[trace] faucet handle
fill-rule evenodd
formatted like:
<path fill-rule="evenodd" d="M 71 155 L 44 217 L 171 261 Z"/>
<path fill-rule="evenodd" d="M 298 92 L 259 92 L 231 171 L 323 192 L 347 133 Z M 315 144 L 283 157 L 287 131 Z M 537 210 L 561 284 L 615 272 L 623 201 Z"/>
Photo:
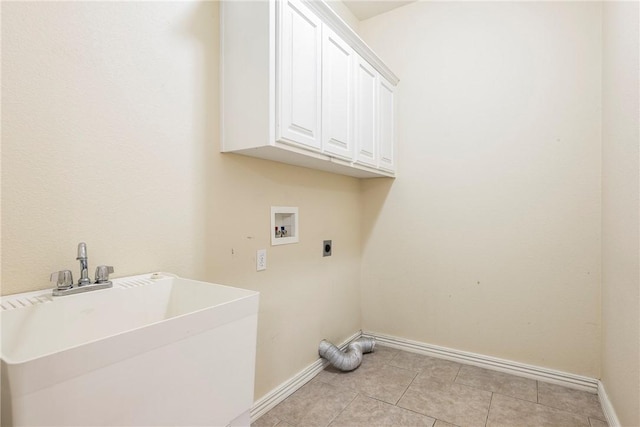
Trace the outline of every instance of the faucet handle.
<path fill-rule="evenodd" d="M 61 270 L 63 271 L 58 271 L 51 274 L 50 278 L 50 282 L 53 283 L 58 290 L 63 290 L 71 288 L 73 285 L 72 271 L 68 270 Z"/>
<path fill-rule="evenodd" d="M 101 265 L 96 268 L 95 277 L 95 283 L 104 283 L 109 282 L 109 274 L 113 274 L 114 270 L 113 266 L 112 266 Z"/>

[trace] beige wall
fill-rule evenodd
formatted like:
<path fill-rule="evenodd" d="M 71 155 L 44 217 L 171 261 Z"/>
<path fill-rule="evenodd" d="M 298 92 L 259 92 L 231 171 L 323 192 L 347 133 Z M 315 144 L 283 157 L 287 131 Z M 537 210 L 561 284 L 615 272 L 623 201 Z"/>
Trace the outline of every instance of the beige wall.
<path fill-rule="evenodd" d="M 360 328 L 592 376 L 601 376 L 622 422 L 638 425 L 638 394 L 638 363 L 638 169 L 637 124 L 627 112 L 638 108 L 637 99 L 624 97 L 638 61 L 617 48 L 637 41 L 637 20 L 620 5 L 605 5 L 603 31 L 599 3 L 473 3 L 429 2 L 412 4 L 356 25 L 367 41 L 402 79 L 398 92 L 399 178 L 364 181 L 218 152 L 218 8 L 216 2 L 72 2 L 2 3 L 2 294 L 49 288 L 48 273 L 67 267 L 77 272 L 74 249 L 81 239 L 89 244 L 90 265 L 113 264 L 118 276 L 160 270 L 261 291 L 256 400 L 314 361 L 319 339 L 342 340 Z M 300 206 L 301 243 L 272 248 L 268 240 L 270 205 Z M 268 248 L 268 271 L 255 272 L 255 250 Z M 321 240 L 334 240 L 334 256 L 321 258 Z M 600 268 L 602 264 L 602 340 L 600 352 Z M 600 203 L 601 156 L 603 197 Z"/>
<path fill-rule="evenodd" d="M 256 400 L 317 359 L 317 344 L 323 337 L 339 343 L 360 328 L 359 275 L 361 234 L 358 225 L 361 212 L 359 180 L 240 156 L 219 154 L 218 102 L 218 6 L 216 2 L 2 2 L 2 294 L 49 288 L 48 275 L 58 269 L 72 269 L 77 278 L 76 244 L 86 240 L 91 268 L 99 264 L 114 265 L 117 277 L 160 270 L 190 277 L 261 291 L 257 365 Z M 270 205 L 299 206 L 301 243 L 293 245 L 270 247 Z M 262 247 L 268 250 L 268 270 L 255 272 L 255 252 Z M 334 240 L 333 257 L 322 258 L 322 239 Z"/>
<path fill-rule="evenodd" d="M 606 2 L 603 7 L 603 174 L 602 263 L 603 272 L 602 289 L 602 381 L 623 426 L 640 426 L 640 201 L 640 103 L 639 99 L 640 65 L 640 8 L 638 2 Z"/>
<path fill-rule="evenodd" d="M 399 76 L 398 103 L 399 174 L 393 185 L 369 180 L 363 183 L 365 218 L 362 276 L 363 329 L 593 377 L 600 374 L 600 310 L 601 4 L 583 2 L 417 2 L 360 23 L 361 36 Z"/>

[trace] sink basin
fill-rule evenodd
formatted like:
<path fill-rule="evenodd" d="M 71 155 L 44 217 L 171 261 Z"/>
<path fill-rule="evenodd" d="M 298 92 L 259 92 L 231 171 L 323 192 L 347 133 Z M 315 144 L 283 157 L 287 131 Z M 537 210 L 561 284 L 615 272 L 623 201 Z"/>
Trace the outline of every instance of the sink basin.
<path fill-rule="evenodd" d="M 60 297 L 51 297 L 51 291 L 34 292 L 4 297 L 0 300 L 2 385 L 1 425 L 240 425 L 249 423 L 248 412 L 253 403 L 258 299 L 258 292 L 180 278 L 165 274 L 147 274 L 114 280 L 113 288 Z"/>

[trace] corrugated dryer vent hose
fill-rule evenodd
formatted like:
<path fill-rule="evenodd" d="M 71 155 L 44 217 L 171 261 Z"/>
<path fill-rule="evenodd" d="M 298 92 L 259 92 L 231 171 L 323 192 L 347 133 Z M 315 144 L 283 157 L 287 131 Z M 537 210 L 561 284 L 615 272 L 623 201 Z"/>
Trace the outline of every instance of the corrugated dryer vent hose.
<path fill-rule="evenodd" d="M 342 371 L 351 371 L 360 366 L 363 358 L 363 353 L 368 353 L 373 351 L 375 346 L 375 340 L 371 338 L 359 338 L 359 339 L 349 344 L 346 348 L 344 352 L 337 347 L 326 340 L 322 340 L 319 345 L 319 355 L 329 361 L 333 366 Z"/>

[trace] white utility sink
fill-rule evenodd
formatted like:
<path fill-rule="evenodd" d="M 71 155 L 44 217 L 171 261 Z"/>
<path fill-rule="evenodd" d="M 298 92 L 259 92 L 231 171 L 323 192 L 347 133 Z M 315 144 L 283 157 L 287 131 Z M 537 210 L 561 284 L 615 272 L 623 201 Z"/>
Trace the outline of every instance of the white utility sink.
<path fill-rule="evenodd" d="M 2 334 L 0 352 L 2 365 L 2 388 L 1 425 L 109 425 L 197 425 L 220 426 L 249 424 L 249 410 L 253 404 L 258 298 L 258 292 L 159 274 L 113 279 L 113 288 L 53 298 L 50 290 L 2 297 L 0 315 Z"/>

